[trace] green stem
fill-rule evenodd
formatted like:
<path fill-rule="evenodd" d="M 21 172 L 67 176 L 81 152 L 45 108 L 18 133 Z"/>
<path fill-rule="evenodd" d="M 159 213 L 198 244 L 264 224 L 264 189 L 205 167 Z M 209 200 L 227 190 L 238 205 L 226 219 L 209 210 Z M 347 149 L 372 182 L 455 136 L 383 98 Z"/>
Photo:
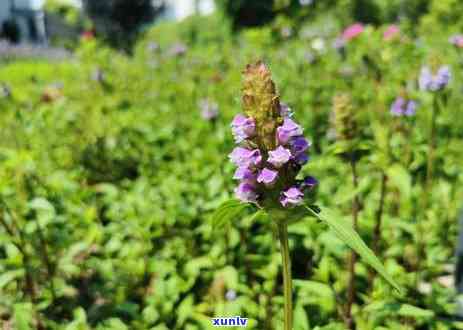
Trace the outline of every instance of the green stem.
<path fill-rule="evenodd" d="M 292 330 L 292 320 L 293 316 L 292 311 L 292 291 L 291 268 L 291 264 L 289 250 L 288 240 L 287 223 L 279 223 L 278 226 L 280 245 L 281 253 L 282 257 L 283 271 L 284 299 L 284 330 Z"/>
<path fill-rule="evenodd" d="M 382 175 L 380 196 L 379 205 L 376 214 L 375 221 L 375 225 L 373 233 L 373 251 L 376 256 L 380 256 L 381 236 L 382 217 L 384 209 L 384 205 L 385 201 L 387 185 L 387 176 L 383 171 Z M 371 291 L 373 287 L 373 282 L 376 274 L 372 271 L 370 271 L 369 276 L 369 286 Z"/>
<path fill-rule="evenodd" d="M 426 176 L 426 184 L 425 188 L 428 193 L 432 182 L 434 157 L 434 155 L 436 144 L 436 130 L 437 124 L 436 122 L 438 109 L 439 109 L 438 99 L 439 95 L 435 95 L 434 98 L 432 114 L 431 121 L 431 126 L 429 139 L 428 144 L 428 156 Z"/>
<path fill-rule="evenodd" d="M 355 301 L 356 294 L 355 272 L 357 260 L 357 254 L 352 250 L 349 262 L 349 279 L 347 293 L 346 318 L 346 325 L 348 329 L 354 329 L 355 327 L 354 321 L 352 317 L 352 307 Z M 352 225 L 354 230 L 357 231 L 358 223 L 358 216 L 360 205 L 358 194 L 355 194 L 352 203 Z M 350 163 L 351 167 L 353 184 L 354 190 L 357 190 L 358 186 L 358 178 L 356 166 L 356 160 L 352 154 Z"/>
<path fill-rule="evenodd" d="M 439 109 L 439 94 L 434 94 L 433 105 L 431 119 L 431 123 L 428 141 L 428 155 L 426 172 L 425 185 L 423 191 L 422 202 L 421 209 L 423 213 L 423 218 L 418 218 L 417 223 L 417 254 L 416 275 L 415 280 L 417 286 L 420 279 L 420 270 L 422 261 L 426 259 L 425 247 L 424 245 L 425 237 L 424 239 L 425 231 L 423 222 L 426 218 L 426 213 L 428 208 L 430 195 L 432 190 L 434 156 L 436 145 L 437 116 Z"/>

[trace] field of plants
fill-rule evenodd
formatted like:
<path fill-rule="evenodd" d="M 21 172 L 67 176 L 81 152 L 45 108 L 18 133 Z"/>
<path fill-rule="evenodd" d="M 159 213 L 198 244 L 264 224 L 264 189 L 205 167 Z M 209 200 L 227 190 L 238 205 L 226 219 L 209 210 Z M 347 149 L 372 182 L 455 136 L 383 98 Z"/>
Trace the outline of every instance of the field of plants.
<path fill-rule="evenodd" d="M 248 329 L 262 330 L 283 329 L 285 304 L 280 246 L 272 212 L 257 211 L 264 203 L 240 204 L 227 213 L 223 205 L 235 197 L 237 171 L 229 156 L 235 147 L 237 116 L 249 107 L 247 65 L 270 71 L 283 108 L 289 107 L 310 143 L 308 162 L 297 163 L 298 179 L 313 176 L 306 212 L 287 205 L 299 204 L 298 196 L 283 195 L 286 199 L 269 206 L 291 215 L 288 232 L 293 284 L 293 330 L 378 329 L 463 329 L 453 282 L 459 212 L 463 204 L 463 78 L 463 35 L 443 29 L 417 33 L 410 26 L 354 24 L 342 25 L 331 16 L 295 29 L 275 25 L 232 32 L 218 14 L 210 17 L 156 25 L 138 41 L 131 56 L 119 53 L 93 38 L 84 38 L 72 56 L 64 60 L 28 59 L 2 61 L 0 71 L 0 325 L 5 329 L 61 329 L 65 330 L 104 329 L 200 330 L 212 328 L 211 317 L 241 316 L 249 319 Z M 377 256 L 388 275 L 401 290 L 397 290 L 371 267 L 372 258 L 353 258 L 336 224 L 353 223 L 360 237 Z M 254 194 L 237 189 L 239 198 L 256 201 Z M 317 212 L 331 224 L 317 219 Z"/>

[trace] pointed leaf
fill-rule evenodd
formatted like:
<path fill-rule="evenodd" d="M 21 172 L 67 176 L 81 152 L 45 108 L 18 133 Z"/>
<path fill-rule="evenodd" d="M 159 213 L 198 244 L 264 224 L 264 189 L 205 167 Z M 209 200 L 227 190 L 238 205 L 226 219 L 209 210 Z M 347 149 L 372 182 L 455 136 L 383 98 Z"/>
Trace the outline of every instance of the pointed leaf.
<path fill-rule="evenodd" d="M 374 254 L 368 247 L 361 238 L 354 230 L 351 225 L 351 224 L 341 219 L 335 219 L 328 217 L 322 217 L 316 212 L 310 208 L 306 207 L 309 212 L 320 220 L 324 222 L 335 232 L 338 237 L 358 254 L 362 257 L 365 262 L 373 268 L 400 293 L 402 289 L 387 272 L 385 268 Z"/>
<path fill-rule="evenodd" d="M 237 216 L 246 209 L 249 205 L 236 200 L 230 200 L 221 204 L 213 214 L 211 218 L 211 222 L 214 228 L 217 229 L 224 226 L 227 223 Z"/>

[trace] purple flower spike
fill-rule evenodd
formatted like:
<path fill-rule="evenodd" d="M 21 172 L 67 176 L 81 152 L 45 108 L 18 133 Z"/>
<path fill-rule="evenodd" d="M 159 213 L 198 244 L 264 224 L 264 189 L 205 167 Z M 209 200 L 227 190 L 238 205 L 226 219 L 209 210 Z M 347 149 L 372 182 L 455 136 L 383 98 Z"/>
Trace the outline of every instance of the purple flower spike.
<path fill-rule="evenodd" d="M 391 107 L 390 111 L 392 115 L 397 116 L 401 116 L 403 113 L 403 108 L 405 104 L 405 102 L 404 98 L 400 97 L 398 97 L 394 102 Z"/>
<path fill-rule="evenodd" d="M 422 90 L 428 90 L 431 88 L 433 77 L 432 78 L 432 73 L 429 67 L 423 67 L 421 70 L 419 78 L 419 88 Z"/>
<path fill-rule="evenodd" d="M 265 185 L 270 185 L 274 183 L 277 178 L 279 172 L 271 170 L 267 168 L 264 168 L 260 173 L 258 177 L 257 178 L 257 182 L 267 184 Z"/>
<path fill-rule="evenodd" d="M 291 151 L 281 146 L 278 147 L 278 148 L 274 150 L 269 152 L 269 155 L 268 162 L 278 168 L 289 161 L 291 157 Z"/>
<path fill-rule="evenodd" d="M 303 198 L 304 194 L 303 193 L 299 188 L 295 187 L 291 187 L 285 191 L 284 190 L 280 198 L 280 202 L 283 206 L 284 207 L 288 207 L 292 206 L 299 205 L 303 202 Z"/>
<path fill-rule="evenodd" d="M 250 169 L 248 167 L 242 166 L 243 167 L 238 167 L 234 174 L 233 179 L 245 181 L 250 182 L 254 181 L 256 178 L 256 174 Z"/>
<path fill-rule="evenodd" d="M 391 106 L 390 111 L 393 116 L 411 116 L 415 115 L 417 107 L 418 106 L 416 102 L 412 100 L 406 100 L 402 97 L 398 97 Z"/>
<path fill-rule="evenodd" d="M 451 72 L 449 66 L 443 66 L 441 67 L 440 67 L 435 78 L 436 84 L 439 90 L 445 88 L 448 84 L 450 82 L 451 76 Z"/>
<path fill-rule="evenodd" d="M 236 197 L 244 202 L 252 202 L 263 208 L 280 208 L 293 206 L 302 203 L 304 196 L 303 192 L 315 186 L 316 180 L 308 177 L 305 182 L 297 179 L 302 166 L 308 162 L 311 143 L 303 135 L 303 128 L 292 119 L 292 111 L 286 104 L 279 102 L 279 98 L 269 69 L 260 61 L 247 65 L 244 72 L 242 104 L 244 113 L 235 116 L 230 126 L 235 140 L 238 144 L 229 156 L 230 160 L 236 167 L 233 179 L 239 180 L 239 184 L 235 191 Z"/>
<path fill-rule="evenodd" d="M 235 194 L 237 198 L 243 202 L 256 202 L 257 200 L 258 195 L 255 191 L 255 187 L 251 184 L 246 182 L 242 182 L 235 190 Z"/>
<path fill-rule="evenodd" d="M 277 136 L 279 143 L 283 145 L 287 143 L 290 139 L 291 137 L 298 136 L 303 134 L 303 131 L 301 127 L 292 120 L 289 118 L 285 118 L 282 126 L 278 127 L 277 130 Z"/>
<path fill-rule="evenodd" d="M 230 160 L 237 166 L 241 167 L 244 166 L 257 165 L 261 162 L 262 158 L 259 150 L 257 149 L 253 150 L 249 150 L 245 148 L 240 147 L 236 147 L 233 151 L 229 156 Z"/>
<path fill-rule="evenodd" d="M 450 81 L 451 77 L 451 72 L 449 66 L 441 66 L 434 76 L 430 68 L 425 66 L 421 70 L 419 78 L 419 86 L 421 90 L 426 91 L 436 91 L 444 89 Z"/>
<path fill-rule="evenodd" d="M 407 105 L 406 110 L 405 108 L 404 114 L 407 116 L 411 116 L 415 115 L 417 106 L 416 102 L 412 100 L 410 100 Z"/>
<path fill-rule="evenodd" d="M 239 143 L 248 138 L 253 136 L 255 133 L 255 123 L 253 118 L 249 118 L 244 116 L 244 115 L 239 114 L 234 117 L 234 118 L 231 124 L 232 130 L 233 135 L 236 143 Z"/>

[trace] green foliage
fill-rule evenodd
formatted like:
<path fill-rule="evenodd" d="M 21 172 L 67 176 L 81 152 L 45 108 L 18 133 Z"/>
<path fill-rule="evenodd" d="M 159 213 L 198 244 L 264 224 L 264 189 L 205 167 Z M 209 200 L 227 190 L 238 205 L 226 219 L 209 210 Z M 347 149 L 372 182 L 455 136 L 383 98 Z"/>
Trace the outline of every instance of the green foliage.
<path fill-rule="evenodd" d="M 242 204 L 229 204 L 219 207 L 233 195 L 233 167 L 226 158 L 233 146 L 229 123 L 240 110 L 241 72 L 246 64 L 262 57 L 272 70 L 282 100 L 292 108 L 313 144 L 310 164 L 301 170 L 303 175 L 312 175 L 320 179 L 316 200 L 327 209 L 336 210 L 336 217 L 325 218 L 343 234 L 350 219 L 351 199 L 357 193 L 361 200 L 358 234 L 370 249 L 376 244 L 372 233 L 376 223 L 383 173 L 388 177 L 378 254 L 389 276 L 405 291 L 398 296 L 380 276 L 370 277 L 372 259 L 360 259 L 356 273 L 358 293 L 352 310 L 358 329 L 457 329 L 462 323 L 453 320 L 455 291 L 443 280 L 452 274 L 458 211 L 463 197 L 462 94 L 461 53 L 446 41 L 450 34 L 435 25 L 435 31 L 415 40 L 405 24 L 401 29 L 405 37 L 385 42 L 382 37 L 385 27 L 369 27 L 341 53 L 330 47 L 344 23 L 330 14 L 304 24 L 290 39 L 276 38 L 272 27 L 254 28 L 232 36 L 228 25 L 218 16 L 203 18 L 193 17 L 180 23 L 163 23 L 148 31 L 136 46 L 132 57 L 126 57 L 95 40 L 82 42 L 72 59 L 60 62 L 32 61 L 13 62 L 0 68 L 0 80 L 11 93 L 0 92 L 0 211 L 0 317 L 12 329 L 36 329 L 39 321 L 46 329 L 209 329 L 211 317 L 241 315 L 250 319 L 250 329 L 281 329 L 283 314 L 279 250 L 272 229 L 272 219 L 264 213 L 241 210 Z M 351 251 L 333 231 L 305 211 L 298 221 L 289 223 L 289 243 L 293 261 L 295 325 L 298 329 L 343 329 L 342 314 L 348 280 L 347 257 Z M 421 64 L 428 63 L 431 54 L 452 67 L 453 79 L 438 117 L 434 183 L 429 190 L 429 208 L 421 209 L 427 154 L 429 123 L 433 97 L 417 90 L 416 81 Z M 340 92 L 350 93 L 356 113 L 358 140 L 363 152 L 358 164 L 359 188 L 352 187 L 349 167 L 335 153 L 347 148 L 333 140 L 331 114 L 333 96 Z M 388 107 L 403 89 L 420 104 L 416 117 L 391 117 Z M 205 98 L 219 105 L 219 116 L 211 122 L 202 118 L 199 102 Z M 417 250 L 417 222 L 422 220 L 424 257 Z M 183 51 L 174 51 L 177 43 L 185 45 Z M 414 282 L 419 269 L 419 291 Z M 212 222 L 225 223 L 213 229 Z M 359 243 L 361 251 L 369 251 Z"/>
<path fill-rule="evenodd" d="M 92 21 L 96 29 L 100 36 L 108 41 L 110 45 L 126 50 L 130 50 L 138 35 L 142 26 L 152 22 L 157 15 L 164 9 L 164 1 L 138 0 L 134 1 L 130 0 L 113 0 L 99 1 L 83 0 L 85 11 Z"/>
<path fill-rule="evenodd" d="M 336 234 L 339 238 L 363 258 L 366 263 L 372 267 L 399 292 L 402 291 L 400 287 L 388 273 L 384 267 L 374 254 L 365 244 L 358 234 L 353 229 L 351 225 L 339 219 L 333 219 L 333 215 L 324 216 L 320 216 L 318 212 L 307 206 L 307 210 L 314 216 L 321 221 L 325 222 Z"/>

